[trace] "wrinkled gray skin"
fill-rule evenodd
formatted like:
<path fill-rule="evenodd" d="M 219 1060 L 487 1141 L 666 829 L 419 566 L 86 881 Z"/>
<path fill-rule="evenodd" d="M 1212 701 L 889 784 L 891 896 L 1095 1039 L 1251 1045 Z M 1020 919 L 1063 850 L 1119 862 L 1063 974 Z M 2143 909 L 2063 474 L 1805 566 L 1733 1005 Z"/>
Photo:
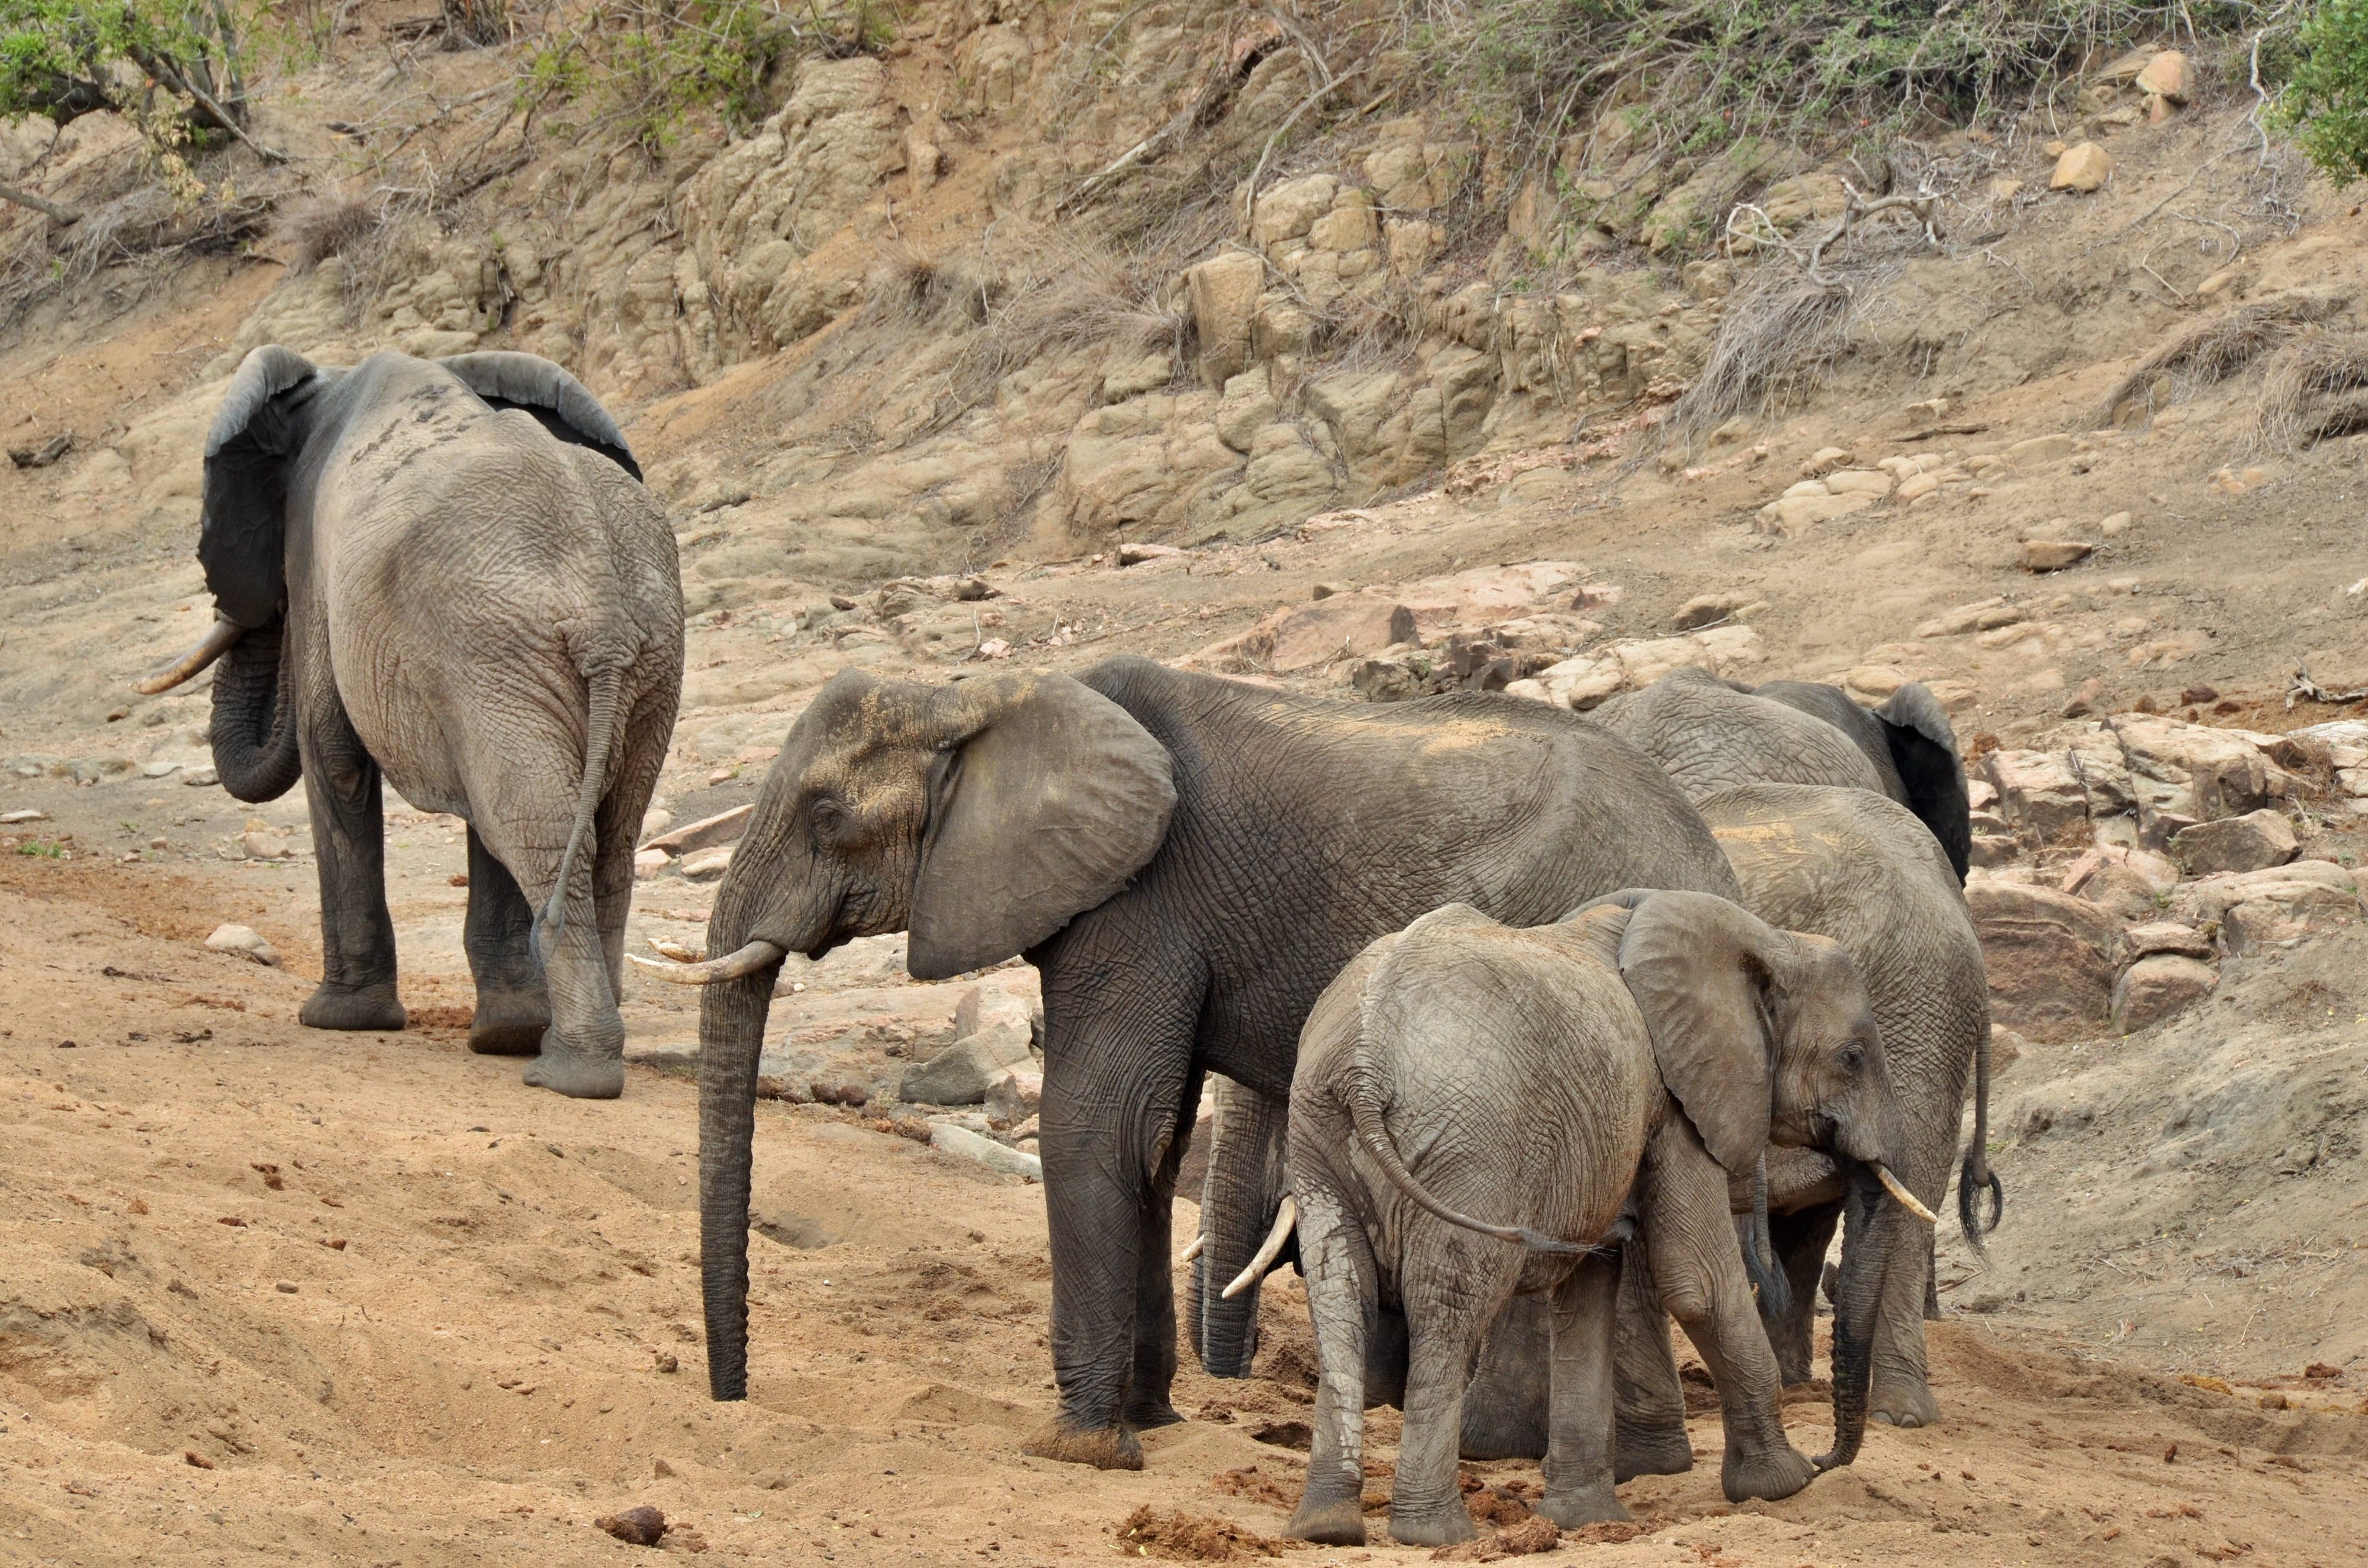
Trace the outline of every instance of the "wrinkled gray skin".
<path fill-rule="evenodd" d="M 561 368 L 526 354 L 483 354 L 431 362 L 388 351 L 348 369 L 318 369 L 288 349 L 256 349 L 233 378 L 208 441 L 200 557 L 222 626 L 240 635 L 223 656 L 213 686 L 212 751 L 222 783 L 238 800 L 269 801 L 303 778 L 318 856 L 324 977 L 299 1016 L 308 1027 L 397 1030 L 404 1026 L 382 869 L 381 776 L 415 805 L 467 820 L 470 896 L 463 937 L 478 994 L 469 1040 L 479 1052 L 533 1056 L 525 1081 L 576 1096 L 614 1097 L 623 1086 L 618 999 L 634 838 L 662 762 L 677 708 L 683 659 L 681 605 L 674 541 L 612 420 Z"/>
<path fill-rule="evenodd" d="M 1169 1225 L 1175 1175 L 1209 1070 L 1278 1101 L 1287 1096 L 1302 1022 L 1321 990 L 1366 943 L 1444 903 L 1465 901 L 1513 924 L 1551 921 L 1589 897 L 1622 886 L 1679 887 L 1733 894 L 1734 879 L 1698 815 L 1648 757 L 1577 716 L 1511 698 L 1471 695 L 1381 706 L 1303 697 L 1122 657 L 1070 677 L 982 676 L 944 687 L 835 676 L 790 731 L 716 899 L 707 949 L 726 955 L 755 942 L 814 956 L 854 937 L 908 928 L 911 972 L 940 979 L 1022 953 L 1042 974 L 1046 1062 L 1041 1123 L 1053 1280 L 1051 1345 L 1061 1394 L 1057 1419 L 1028 1445 L 1034 1454 L 1109 1467 L 1140 1467 L 1136 1429 L 1170 1423 L 1176 1346 Z M 779 955 L 749 973 L 709 985 L 700 1018 L 702 1266 L 711 1388 L 716 1399 L 746 1398 L 747 1217 L 755 1076 Z M 1203 1278 L 1221 1287 L 1252 1253 L 1272 1208 L 1247 1216 L 1237 1256 L 1210 1254 Z"/>
<path fill-rule="evenodd" d="M 1725 788 L 1770 781 L 1844 786 L 1874 790 L 1908 808 L 1939 841 L 1960 884 L 1967 872 L 1970 846 L 1969 801 L 1953 731 L 1936 699 L 1919 683 L 1907 683 L 1874 710 L 1862 708 L 1837 687 L 1787 680 L 1748 689 L 1690 666 L 1673 672 L 1639 691 L 1620 695 L 1593 710 L 1591 717 L 1656 757 L 1693 800 Z"/>
<path fill-rule="evenodd" d="M 1613 1314 L 1622 1268 L 1642 1263 L 1713 1371 L 1726 1435 L 1721 1483 L 1730 1501 L 1790 1496 L 1824 1466 L 1849 1462 L 1863 1432 L 1867 1328 L 1905 1213 L 1892 1203 L 1846 1252 L 1838 1291 L 1835 1450 L 1816 1465 L 1792 1448 L 1782 1429 L 1779 1370 L 1760 1324 L 1730 1221 L 1730 1192 L 1772 1145 L 1822 1148 L 1841 1163 L 1896 1159 L 1903 1138 L 1873 1017 L 1850 961 L 1832 942 L 1774 930 L 1727 901 L 1696 893 L 1628 892 L 1543 927 L 1510 929 L 1457 904 L 1370 946 L 1323 994 L 1306 1026 L 1290 1107 L 1290 1163 L 1320 1369 L 1308 1483 L 1289 1533 L 1329 1544 L 1363 1544 L 1361 1427 L 1370 1342 L 1393 1309 L 1404 1314 L 1410 1342 L 1390 1529 L 1397 1542 L 1434 1546 L 1472 1537 L 1456 1469 L 1466 1374 L 1485 1328 L 1519 1290 L 1549 1301 L 1550 1435 L 1540 1511 L 1564 1528 L 1630 1517 L 1613 1492 Z M 1553 1244 L 1604 1243 L 1625 1215 L 1638 1239 L 1577 1256 Z"/>

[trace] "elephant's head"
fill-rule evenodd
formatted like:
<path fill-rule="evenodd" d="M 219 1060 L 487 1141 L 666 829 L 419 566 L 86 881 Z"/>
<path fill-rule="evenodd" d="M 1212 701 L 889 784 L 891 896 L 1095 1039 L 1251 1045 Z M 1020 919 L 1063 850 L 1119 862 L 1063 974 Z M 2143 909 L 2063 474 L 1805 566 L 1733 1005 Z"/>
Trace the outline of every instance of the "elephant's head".
<path fill-rule="evenodd" d="M 142 678 L 136 689 L 151 695 L 178 687 L 218 661 L 210 738 L 220 781 L 233 797 L 250 802 L 274 799 L 294 785 L 302 772 L 289 672 L 281 658 L 289 597 L 286 573 L 290 531 L 310 527 L 305 460 L 336 443 L 357 404 L 347 394 L 364 372 L 315 366 L 290 349 L 274 345 L 254 349 L 242 363 L 219 404 L 205 449 L 199 557 L 217 617 L 205 638 L 182 657 Z M 641 473 L 616 424 L 586 389 L 560 367 L 532 355 L 505 352 L 461 355 L 436 362 L 491 409 L 522 408 L 562 439 L 601 452 L 638 478 Z"/>
<path fill-rule="evenodd" d="M 886 682 L 849 670 L 828 682 L 791 730 L 719 891 L 709 927 L 709 962 L 661 971 L 666 977 L 702 985 L 700 1092 L 702 1265 L 712 1393 L 718 1399 L 745 1398 L 747 1215 L 756 1072 L 772 987 L 787 953 L 817 956 L 854 937 L 908 929 L 908 968 L 917 979 L 945 979 L 1030 950 L 1121 891 L 1158 850 L 1176 801 L 1169 753 L 1121 707 L 1079 682 L 1062 676 L 985 676 L 942 687 Z"/>
<path fill-rule="evenodd" d="M 1933 1217 L 1890 1173 L 1905 1162 L 1907 1136 L 1869 998 L 1855 967 L 1839 945 L 1819 936 L 1777 931 L 1727 900 L 1690 892 L 1613 895 L 1634 904 L 1620 950 L 1620 971 L 1647 1023 L 1663 1078 L 1714 1159 L 1736 1180 L 1749 1179 L 1766 1144 L 1814 1146 L 1839 1159 L 1852 1174 L 1853 1195 L 1837 1297 L 1833 1381 L 1837 1430 L 1835 1449 L 1820 1467 L 1849 1462 L 1862 1435 L 1871 1364 L 1869 1350 L 1884 1272 L 1907 1251 L 1900 1226 L 1910 1213 L 1929 1226 Z"/>

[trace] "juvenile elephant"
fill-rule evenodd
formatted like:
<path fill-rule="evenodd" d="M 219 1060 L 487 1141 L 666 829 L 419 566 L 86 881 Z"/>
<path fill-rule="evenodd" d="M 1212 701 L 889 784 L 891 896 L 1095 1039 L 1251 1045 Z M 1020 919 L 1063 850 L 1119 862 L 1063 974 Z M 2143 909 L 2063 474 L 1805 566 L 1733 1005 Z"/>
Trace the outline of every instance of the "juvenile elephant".
<path fill-rule="evenodd" d="M 1276 1101 L 1288 1095 L 1302 1021 L 1320 991 L 1369 940 L 1459 900 L 1514 924 L 1551 920 L 1591 896 L 1627 885 L 1737 891 L 1702 819 L 1651 759 L 1577 715 L 1514 699 L 1473 694 L 1383 706 L 1305 697 L 1122 657 L 1069 677 L 996 675 L 938 688 L 841 673 L 791 727 L 713 905 L 707 962 L 671 972 L 703 984 L 700 1077 L 702 1257 L 711 1389 L 718 1400 L 746 1397 L 747 1210 L 756 1072 L 771 990 L 785 953 L 817 955 L 853 937 L 909 928 L 910 971 L 939 980 L 1021 953 L 1042 973 L 1046 1062 L 1041 1121 L 1053 1278 L 1052 1340 L 1060 1414 L 1030 1451 L 1110 1468 L 1141 1465 L 1134 1429 L 1170 1423 L 1176 1336 L 1168 1235 L 1175 1175 L 1208 1070 Z M 1247 1216 L 1235 1256 L 1205 1260 L 1220 1283 L 1247 1260 L 1267 1216 Z"/>
<path fill-rule="evenodd" d="M 1658 760 L 1693 800 L 1725 788 L 1765 782 L 1833 785 L 1868 790 L 1886 796 L 1910 810 L 1940 843 L 1961 884 L 1968 869 L 1971 839 L 1968 794 L 1952 728 L 1938 701 L 1921 683 L 1907 683 L 1871 711 L 1833 686 L 1786 680 L 1747 689 L 1690 666 L 1672 672 L 1638 692 L 1621 695 L 1594 710 L 1593 717 Z"/>
<path fill-rule="evenodd" d="M 232 381 L 208 437 L 199 553 L 218 618 L 206 641 L 139 687 L 167 690 L 219 660 L 210 739 L 220 780 L 235 799 L 267 801 L 304 779 L 318 858 L 324 977 L 299 1016 L 308 1027 L 340 1029 L 401 1029 L 394 936 L 384 896 L 381 773 L 411 802 L 468 822 L 469 902 L 463 937 L 478 994 L 469 1040 L 478 1052 L 534 1056 L 525 1081 L 576 1096 L 613 1097 L 622 1090 L 622 1028 L 617 1006 L 634 838 L 662 762 L 678 701 L 684 632 L 674 542 L 614 420 L 560 367 L 525 353 L 480 353 L 435 361 L 381 352 L 350 369 L 325 369 L 276 345 L 250 353 Z"/>
<path fill-rule="evenodd" d="M 1403 1314 L 1409 1347 L 1390 1532 L 1400 1543 L 1434 1545 L 1472 1536 L 1456 1468 L 1465 1379 L 1483 1330 L 1517 1291 L 1551 1293 L 1551 1408 L 1542 1512 L 1562 1527 L 1629 1517 L 1613 1492 L 1613 1312 L 1623 1259 L 1640 1259 L 1713 1371 L 1725 1418 L 1724 1492 L 1730 1500 L 1785 1497 L 1855 1454 L 1863 1430 L 1868 1324 L 1899 1237 L 1901 1209 L 1873 1198 L 1903 1143 L 1877 1026 L 1850 961 L 1831 941 L 1774 930 L 1727 901 L 1694 892 L 1628 892 L 1543 926 L 1515 930 L 1453 904 L 1371 945 L 1322 995 L 1306 1024 L 1291 1100 L 1290 1165 L 1320 1369 L 1307 1486 L 1289 1533 L 1334 1545 L 1363 1543 L 1361 1428 L 1369 1345 L 1392 1310 Z M 1781 1420 L 1781 1383 L 1729 1221 L 1731 1187 L 1749 1176 L 1770 1144 L 1818 1148 L 1854 1174 L 1862 1199 L 1837 1290 L 1834 1449 L 1815 1464 L 1790 1447 Z"/>

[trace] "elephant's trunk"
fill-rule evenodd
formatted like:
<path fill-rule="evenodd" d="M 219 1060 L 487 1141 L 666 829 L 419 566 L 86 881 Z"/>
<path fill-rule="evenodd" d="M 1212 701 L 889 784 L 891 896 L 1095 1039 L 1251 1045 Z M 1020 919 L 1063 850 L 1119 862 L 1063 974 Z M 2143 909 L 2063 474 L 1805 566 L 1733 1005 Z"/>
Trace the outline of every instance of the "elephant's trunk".
<path fill-rule="evenodd" d="M 1871 1378 L 1873 1340 L 1887 1273 L 1901 1252 L 1900 1233 L 1908 1217 L 1903 1207 L 1890 1200 L 1873 1168 L 1861 1165 L 1852 1170 L 1845 1208 L 1842 1257 L 1834 1293 L 1832 1384 L 1835 1433 L 1832 1449 L 1815 1461 L 1820 1471 L 1851 1463 L 1861 1445 L 1865 1426 Z"/>
<path fill-rule="evenodd" d="M 719 1402 L 746 1397 L 748 1233 L 756 1083 L 770 996 L 782 960 L 779 958 L 748 975 L 710 984 L 701 996 L 700 1091 L 700 1198 L 702 1291 L 711 1393 Z"/>
<path fill-rule="evenodd" d="M 209 739 L 219 780 L 232 798 L 258 803 L 279 798 L 296 783 L 302 773 L 292 662 L 283 657 L 286 625 L 284 619 L 245 633 L 222 653 L 215 676 Z"/>
<path fill-rule="evenodd" d="M 1258 1340 L 1258 1290 L 1255 1283 L 1228 1301 L 1221 1294 L 1250 1262 L 1274 1221 L 1285 1190 L 1284 1163 L 1288 1105 L 1228 1080 L 1218 1080 L 1211 1121 L 1211 1146 L 1201 1200 L 1201 1252 L 1196 1262 L 1187 1305 L 1188 1330 L 1204 1370 L 1215 1378 L 1250 1378 Z"/>

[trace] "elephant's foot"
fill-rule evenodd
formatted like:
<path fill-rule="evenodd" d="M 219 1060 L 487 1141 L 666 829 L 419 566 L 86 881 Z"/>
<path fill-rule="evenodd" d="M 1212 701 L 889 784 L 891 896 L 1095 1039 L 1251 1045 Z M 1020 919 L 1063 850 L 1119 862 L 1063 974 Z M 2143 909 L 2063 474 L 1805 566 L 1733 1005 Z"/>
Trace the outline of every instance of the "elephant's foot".
<path fill-rule="evenodd" d="M 300 1022 L 306 1027 L 324 1029 L 400 1031 L 405 1028 L 408 1016 L 397 997 L 395 983 L 391 980 L 358 988 L 323 983 L 300 1010 Z"/>
<path fill-rule="evenodd" d="M 1902 1428 L 1918 1428 L 1937 1424 L 1940 1418 L 1939 1405 L 1928 1384 L 1920 1378 L 1899 1377 L 1885 1381 L 1878 1377 L 1871 1392 L 1869 1405 L 1870 1418 Z"/>
<path fill-rule="evenodd" d="M 1141 1471 L 1144 1466 L 1141 1445 L 1132 1431 L 1123 1426 L 1081 1431 L 1066 1427 L 1056 1420 L 1036 1432 L 1023 1446 L 1022 1452 L 1030 1456 L 1103 1469 Z"/>
<path fill-rule="evenodd" d="M 1642 1426 L 1621 1422 L 1615 1429 L 1614 1458 L 1614 1480 L 1622 1483 L 1642 1475 L 1686 1473 L 1692 1468 L 1693 1458 L 1690 1440 L 1682 1423 Z"/>
<path fill-rule="evenodd" d="M 1561 1528 L 1573 1528 L 1591 1523 L 1630 1520 L 1633 1517 L 1607 1482 L 1565 1491 L 1547 1490 L 1538 1507 L 1538 1511 Z"/>
<path fill-rule="evenodd" d="M 1729 1502 L 1739 1503 L 1751 1499 L 1774 1500 L 1789 1496 L 1805 1487 L 1817 1472 L 1812 1461 L 1787 1445 L 1759 1453 L 1728 1452 L 1722 1469 L 1722 1490 Z"/>
<path fill-rule="evenodd" d="M 479 1054 L 508 1056 L 532 1056 L 540 1053 L 542 1039 L 552 1021 L 547 999 L 542 996 L 480 990 L 467 1040 L 471 1051 Z"/>
<path fill-rule="evenodd" d="M 551 1089 L 572 1097 L 610 1099 L 620 1097 L 625 1082 L 621 1056 L 595 1055 L 575 1051 L 558 1043 L 553 1034 L 546 1034 L 540 1052 L 526 1069 L 522 1080 L 529 1086 Z"/>
<path fill-rule="evenodd" d="M 1478 1531 L 1459 1495 L 1447 1506 L 1437 1509 L 1402 1511 L 1394 1506 L 1389 1522 L 1392 1540 L 1401 1545 L 1437 1547 L 1452 1545 L 1474 1539 Z"/>
<path fill-rule="evenodd" d="M 1132 1431 L 1149 1430 L 1179 1424 L 1186 1418 L 1165 1397 L 1155 1400 L 1147 1399 L 1138 1402 L 1131 1398 L 1123 1410 L 1122 1422 L 1125 1428 Z"/>
<path fill-rule="evenodd" d="M 1283 1533 L 1286 1537 L 1330 1546 L 1362 1546 L 1368 1542 L 1360 1497 L 1321 1502 L 1312 1497 L 1304 1497 Z"/>

